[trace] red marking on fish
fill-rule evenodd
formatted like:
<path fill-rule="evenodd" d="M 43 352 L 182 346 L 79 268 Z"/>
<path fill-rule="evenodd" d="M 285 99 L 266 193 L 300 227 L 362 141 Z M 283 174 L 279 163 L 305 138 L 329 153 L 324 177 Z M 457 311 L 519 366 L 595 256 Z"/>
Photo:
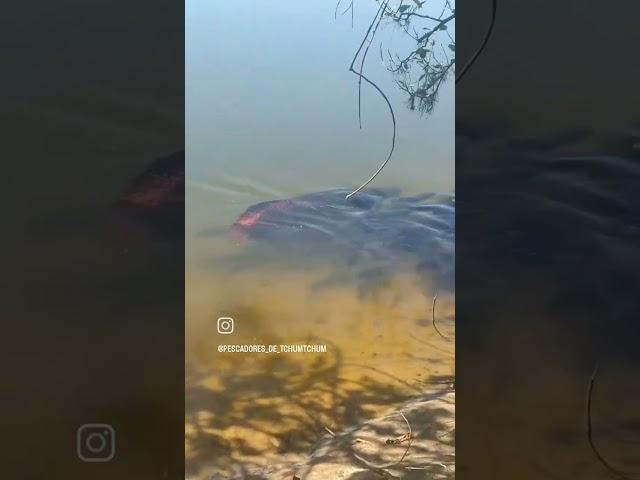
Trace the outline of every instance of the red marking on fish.
<path fill-rule="evenodd" d="M 247 230 L 250 229 L 260 222 L 263 216 L 270 211 L 277 210 L 288 210 L 291 206 L 291 200 L 282 200 L 280 201 L 276 201 L 266 204 L 262 210 L 252 212 L 248 212 L 240 216 L 236 222 L 231 226 L 231 235 L 238 244 L 247 240 Z"/>
<path fill-rule="evenodd" d="M 290 206 L 291 201 L 285 200 L 280 201 L 276 201 L 265 206 L 264 209 L 256 212 L 249 212 L 242 215 L 235 223 L 235 225 L 249 228 L 257 224 L 264 215 L 266 213 L 271 210 L 287 210 Z"/>
<path fill-rule="evenodd" d="M 236 224 L 244 227 L 250 227 L 256 224 L 263 215 L 264 211 L 248 214 L 247 214 L 238 219 Z"/>

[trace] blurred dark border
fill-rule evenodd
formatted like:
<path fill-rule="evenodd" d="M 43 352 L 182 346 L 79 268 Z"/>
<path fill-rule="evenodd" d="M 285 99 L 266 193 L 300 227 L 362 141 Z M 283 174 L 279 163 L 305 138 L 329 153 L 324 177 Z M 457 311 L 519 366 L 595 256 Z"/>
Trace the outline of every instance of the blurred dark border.
<path fill-rule="evenodd" d="M 640 334 L 640 88 L 638 2 L 625 1 L 608 4 L 575 1 L 533 2 L 498 0 L 497 20 L 487 47 L 456 87 L 456 272 L 457 476 L 461 479 L 575 479 L 640 478 L 640 456 L 640 350 L 636 347 Z M 459 66 L 477 49 L 489 24 L 491 1 L 457 1 L 457 53 Z M 599 364 L 594 386 L 589 380 Z"/>
<path fill-rule="evenodd" d="M 640 263 L 638 146 L 640 63 L 635 61 L 639 39 L 637 3 L 533 2 L 499 0 L 496 27 L 485 51 L 457 87 L 457 476 L 463 479 L 611 478 L 610 466 L 627 478 L 639 478 L 638 300 Z M 16 478 L 183 478 L 184 366 L 184 286 L 183 243 L 143 215 L 121 215 L 116 206 L 132 180 L 144 172 L 154 160 L 184 150 L 184 5 L 179 2 L 14 2 L 2 14 L 3 155 L 2 170 L 3 215 L 2 351 L 3 474 Z M 459 0 L 457 7 L 457 46 L 460 63 L 478 47 L 489 21 L 490 2 Z M 83 463 L 76 456 L 76 431 L 85 423 L 108 423 L 117 431 L 116 457 L 108 463 Z M 587 435 L 588 388 L 596 365 L 600 366 L 592 396 L 592 442 Z M 609 465 L 595 455 L 594 445 Z"/>
<path fill-rule="evenodd" d="M 184 277 L 183 216 L 167 230 L 157 229 L 155 214 L 121 209 L 123 195 L 131 191 L 131 180 L 143 174 L 156 159 L 184 150 L 184 3 L 172 1 L 147 1 L 63 0 L 59 2 L 13 2 L 4 6 L 0 21 L 2 64 L 2 176 L 2 327 L 0 359 L 2 374 L 2 471 L 6 478 L 184 479 Z M 76 433 L 81 424 L 107 423 L 116 431 L 116 455 L 109 463 L 84 463 L 77 457 Z M 175 213 L 177 204 L 168 198 L 169 211 Z"/>

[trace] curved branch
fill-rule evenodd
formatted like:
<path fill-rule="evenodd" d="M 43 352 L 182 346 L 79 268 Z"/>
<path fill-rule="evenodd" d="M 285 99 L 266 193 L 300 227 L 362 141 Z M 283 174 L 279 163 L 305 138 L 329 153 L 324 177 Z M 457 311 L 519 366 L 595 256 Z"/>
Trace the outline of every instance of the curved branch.
<path fill-rule="evenodd" d="M 367 40 L 369 40 L 369 44 L 365 50 L 363 58 L 365 58 L 374 36 L 381 21 L 388 4 L 390 0 L 387 0 L 381 4 L 366 33 L 358 49 L 355 54 L 349 67 L 349 71 L 358 76 L 359 86 L 359 119 L 360 117 L 360 89 L 361 81 L 363 80 L 373 87 L 383 98 L 389 109 L 392 121 L 393 129 L 391 148 L 384 162 L 378 168 L 372 176 L 360 186 L 345 197 L 347 200 L 351 197 L 359 192 L 375 179 L 384 168 L 389 161 L 395 149 L 396 133 L 396 120 L 393 108 L 387 96 L 379 86 L 362 73 L 362 69 L 364 62 L 362 60 L 360 72 L 354 69 L 355 63 Z M 373 33 L 370 40 L 368 39 L 373 29 Z"/>
<path fill-rule="evenodd" d="M 441 19 L 436 17 L 420 14 L 416 12 L 404 12 L 399 14 L 399 18 L 406 17 L 406 18 L 413 17 L 417 17 L 434 21 L 440 21 Z"/>
<path fill-rule="evenodd" d="M 603 456 L 595 444 L 593 436 L 592 419 L 592 401 L 595 382 L 599 369 L 599 364 L 596 365 L 590 378 L 587 391 L 586 412 L 587 436 L 588 442 L 591 449 L 599 462 L 608 470 L 610 474 L 621 480 L 634 480 L 634 478 L 612 466 Z"/>
<path fill-rule="evenodd" d="M 348 199 L 359 192 L 375 179 L 377 176 L 384 168 L 389 161 L 395 149 L 396 133 L 396 120 L 392 105 L 384 92 L 373 82 L 361 73 L 350 68 L 350 70 L 368 83 L 378 91 L 385 101 L 389 109 L 391 115 L 393 127 L 392 144 L 388 155 L 384 162 L 380 165 L 374 174 L 360 186 L 352 192 L 348 194 L 345 198 Z"/>
<path fill-rule="evenodd" d="M 435 311 L 437 298 L 436 294 L 433 298 L 432 307 L 432 323 L 433 327 L 440 337 L 449 342 L 454 341 L 454 340 L 447 337 L 441 333 L 437 326 L 436 319 Z"/>
<path fill-rule="evenodd" d="M 479 48 L 475 52 L 472 56 L 462 68 L 460 72 L 457 76 L 455 80 L 456 85 L 463 77 L 475 62 L 486 46 L 491 36 L 496 22 L 497 10 L 497 0 L 492 0 L 492 7 L 491 18 L 489 26 L 485 34 L 485 36 Z"/>
<path fill-rule="evenodd" d="M 367 46 L 362 57 L 360 65 L 360 73 L 363 73 L 364 65 L 367 55 L 382 19 L 384 14 L 384 10 L 380 15 L 373 31 L 370 38 Z M 358 80 L 358 110 L 359 128 L 362 129 L 361 104 L 361 95 L 362 77 L 360 76 Z"/>
<path fill-rule="evenodd" d="M 442 27 L 447 25 L 449 22 L 455 18 L 455 13 L 452 13 L 451 15 L 439 21 L 437 25 L 418 39 L 419 43 L 425 42 L 434 34 L 438 31 L 442 29 Z"/>

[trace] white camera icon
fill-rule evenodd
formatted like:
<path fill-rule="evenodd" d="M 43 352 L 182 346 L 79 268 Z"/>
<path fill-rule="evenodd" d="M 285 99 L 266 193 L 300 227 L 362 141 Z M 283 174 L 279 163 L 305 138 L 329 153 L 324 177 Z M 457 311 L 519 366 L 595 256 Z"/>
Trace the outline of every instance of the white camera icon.
<path fill-rule="evenodd" d="M 233 318 L 229 317 L 220 317 L 217 321 L 217 330 L 219 334 L 227 335 L 234 333 L 234 322 Z"/>
<path fill-rule="evenodd" d="M 107 424 L 84 424 L 79 427 L 77 431 L 77 454 L 80 459 L 85 462 L 108 462 L 114 458 L 115 454 L 115 432 L 112 426 Z"/>

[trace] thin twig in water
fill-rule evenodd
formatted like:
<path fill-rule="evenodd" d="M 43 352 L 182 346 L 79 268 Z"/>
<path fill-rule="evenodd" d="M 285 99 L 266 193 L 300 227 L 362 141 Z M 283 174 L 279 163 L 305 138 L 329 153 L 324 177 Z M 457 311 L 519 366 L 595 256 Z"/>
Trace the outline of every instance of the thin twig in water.
<path fill-rule="evenodd" d="M 611 474 L 617 478 L 624 480 L 634 480 L 632 477 L 612 466 L 604 457 L 594 443 L 592 423 L 592 402 L 595 380 L 599 371 L 599 364 L 596 365 L 590 378 L 587 391 L 586 408 L 587 437 L 590 447 L 597 459 L 609 472 Z"/>
<path fill-rule="evenodd" d="M 373 40 L 373 36 L 382 20 L 384 12 L 390 0 L 387 0 L 381 4 L 366 33 L 358 49 L 355 54 L 349 67 L 349 71 L 358 76 L 359 86 L 359 98 L 358 107 L 360 120 L 361 105 L 360 98 L 360 85 L 363 80 L 374 88 L 383 98 L 390 112 L 393 126 L 393 132 L 391 146 L 389 153 L 384 162 L 381 164 L 373 175 L 359 187 L 347 195 L 346 200 L 359 192 L 375 179 L 389 161 L 395 149 L 396 131 L 396 120 L 393 108 L 386 94 L 381 90 L 379 86 L 363 74 L 364 59 Z M 354 66 L 361 52 L 371 33 L 373 28 L 373 34 L 364 53 L 360 71 L 355 70 Z"/>
<path fill-rule="evenodd" d="M 362 74 L 364 68 L 364 64 L 366 60 L 369 50 L 373 41 L 382 19 L 383 16 L 382 13 L 379 17 L 374 29 L 370 37 L 366 48 L 362 56 L 360 64 L 360 73 Z M 359 76 L 358 81 L 358 112 L 359 128 L 362 129 L 361 101 L 362 76 Z"/>
<path fill-rule="evenodd" d="M 432 324 L 436 332 L 437 332 L 440 337 L 447 341 L 453 341 L 453 340 L 443 335 L 440 331 L 437 326 L 435 311 L 436 304 L 437 298 L 437 294 L 433 296 L 432 309 Z"/>
<path fill-rule="evenodd" d="M 354 5 L 353 0 L 351 0 L 350 8 L 351 10 L 351 26 L 353 30 L 354 22 Z"/>
<path fill-rule="evenodd" d="M 478 49 L 474 53 L 472 56 L 462 68 L 454 80 L 456 85 L 463 77 L 475 62 L 486 46 L 492 34 L 495 25 L 497 13 L 497 0 L 492 0 L 492 9 L 490 23 L 482 42 Z"/>
<path fill-rule="evenodd" d="M 410 466 L 404 467 L 408 470 L 431 470 L 432 466 L 435 465 L 441 466 L 445 471 L 449 471 L 449 467 L 443 463 L 441 462 L 435 462 L 435 463 L 431 465 L 419 466 Z"/>
<path fill-rule="evenodd" d="M 338 2 L 336 4 L 334 12 L 334 19 L 337 19 L 338 10 L 340 5 L 341 5 L 342 1 L 343 0 L 338 0 Z"/>
<path fill-rule="evenodd" d="M 403 412 L 399 412 L 401 416 L 405 422 L 408 428 L 407 436 L 408 438 L 408 443 L 406 448 L 403 454 L 398 461 L 380 465 L 371 462 L 365 459 L 359 455 L 357 453 L 353 452 L 354 457 L 363 463 L 369 468 L 373 470 L 383 470 L 394 467 L 399 465 L 403 462 L 407 455 L 411 447 L 413 438 L 413 434 L 411 426 Z"/>
<path fill-rule="evenodd" d="M 351 0 L 349 6 L 340 14 L 343 15 L 348 11 L 351 10 L 351 26 L 353 29 L 354 23 L 354 0 Z M 334 13 L 334 19 L 337 19 L 338 10 L 343 0 L 339 0 L 336 5 Z"/>

